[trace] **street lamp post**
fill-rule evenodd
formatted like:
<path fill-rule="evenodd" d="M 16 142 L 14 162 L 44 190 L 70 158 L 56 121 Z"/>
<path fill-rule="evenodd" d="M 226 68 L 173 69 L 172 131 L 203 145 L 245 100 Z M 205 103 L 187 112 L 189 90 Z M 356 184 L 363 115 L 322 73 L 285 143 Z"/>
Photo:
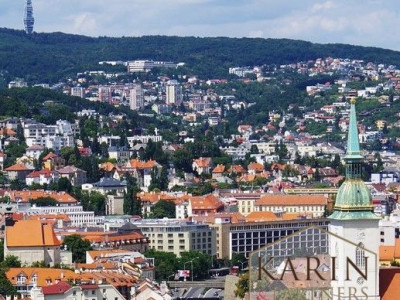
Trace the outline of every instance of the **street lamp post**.
<path fill-rule="evenodd" d="M 190 261 L 191 263 L 191 280 L 193 283 L 193 262 L 194 260 L 199 258 L 200 257 L 196 257 L 194 258 Z"/>

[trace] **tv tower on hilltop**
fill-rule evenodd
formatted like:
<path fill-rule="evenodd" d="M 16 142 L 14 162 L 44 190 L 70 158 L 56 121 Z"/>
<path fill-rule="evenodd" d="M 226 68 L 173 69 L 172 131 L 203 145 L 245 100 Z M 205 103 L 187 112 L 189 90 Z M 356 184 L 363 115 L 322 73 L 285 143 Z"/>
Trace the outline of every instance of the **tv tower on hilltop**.
<path fill-rule="evenodd" d="M 33 10 L 32 1 L 30 0 L 26 0 L 25 11 L 24 19 L 25 31 L 27 34 L 31 34 L 33 31 L 34 19 L 33 14 Z"/>

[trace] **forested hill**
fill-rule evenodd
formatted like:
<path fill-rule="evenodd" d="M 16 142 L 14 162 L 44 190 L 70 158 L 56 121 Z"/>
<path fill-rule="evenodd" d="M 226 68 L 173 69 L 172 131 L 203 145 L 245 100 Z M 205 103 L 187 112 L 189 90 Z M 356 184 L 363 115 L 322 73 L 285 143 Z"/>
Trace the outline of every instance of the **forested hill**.
<path fill-rule="evenodd" d="M 66 75 L 90 69 L 99 69 L 98 62 L 104 60 L 130 60 L 141 59 L 170 60 L 176 62 L 185 62 L 190 71 L 204 78 L 226 76 L 227 69 L 232 66 L 239 66 L 269 64 L 278 64 L 294 62 L 322 57 L 358 58 L 373 62 L 387 63 L 400 65 L 400 52 L 370 47 L 353 46 L 342 44 L 316 44 L 303 41 L 284 39 L 236 38 L 210 38 L 155 36 L 131 37 L 112 38 L 108 37 L 101 37 L 97 38 L 59 33 L 42 33 L 30 35 L 26 35 L 23 31 L 0 28 L 0 71 L 8 80 L 17 77 L 22 77 L 31 82 L 45 81 L 54 82 Z"/>

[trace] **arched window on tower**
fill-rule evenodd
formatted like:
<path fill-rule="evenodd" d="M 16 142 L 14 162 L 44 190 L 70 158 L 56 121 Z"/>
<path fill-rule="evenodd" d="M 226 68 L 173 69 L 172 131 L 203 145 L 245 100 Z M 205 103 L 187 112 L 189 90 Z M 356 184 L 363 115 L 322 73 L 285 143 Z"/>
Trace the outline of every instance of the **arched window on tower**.
<path fill-rule="evenodd" d="M 366 267 L 365 266 L 365 252 L 364 248 L 365 248 L 363 243 L 359 243 L 356 249 L 356 263 L 357 267 L 362 268 Z"/>

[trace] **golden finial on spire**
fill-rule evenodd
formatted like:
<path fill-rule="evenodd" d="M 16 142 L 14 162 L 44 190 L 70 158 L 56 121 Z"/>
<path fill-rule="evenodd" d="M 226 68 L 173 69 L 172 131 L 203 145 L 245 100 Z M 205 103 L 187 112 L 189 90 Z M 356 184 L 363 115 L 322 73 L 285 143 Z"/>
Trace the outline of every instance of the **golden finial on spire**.
<path fill-rule="evenodd" d="M 350 100 L 351 105 L 352 104 L 355 104 L 356 102 L 356 98 L 354 97 L 353 96 Z"/>

